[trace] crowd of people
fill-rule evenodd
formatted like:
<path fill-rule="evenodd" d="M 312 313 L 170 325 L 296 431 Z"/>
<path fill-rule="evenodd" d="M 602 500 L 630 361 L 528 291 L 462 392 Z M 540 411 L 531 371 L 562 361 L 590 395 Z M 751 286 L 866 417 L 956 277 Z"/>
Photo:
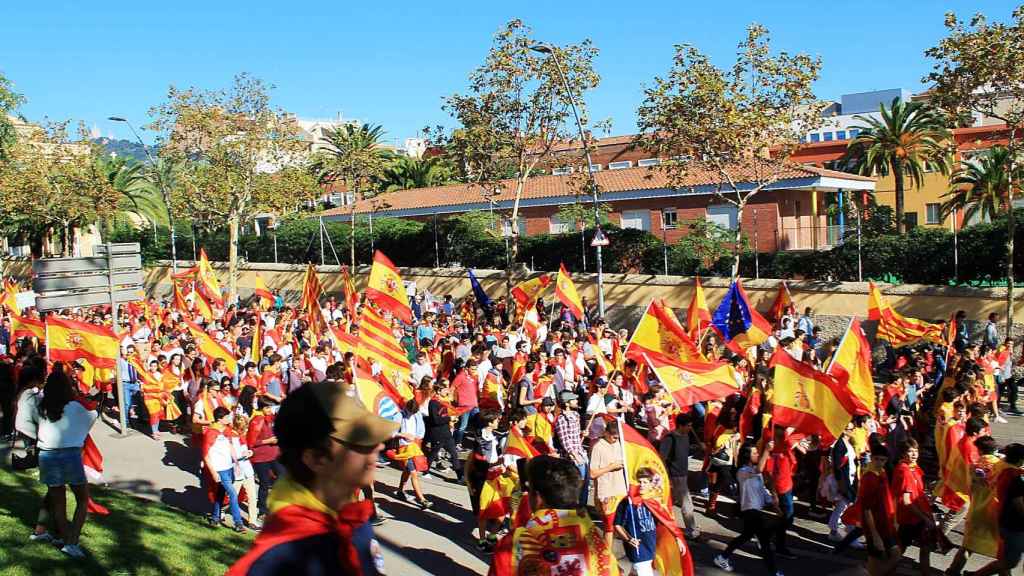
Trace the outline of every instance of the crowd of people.
<path fill-rule="evenodd" d="M 773 355 L 786 354 L 812 370 L 824 370 L 839 341 L 824 339 L 811 310 L 781 314 L 768 341 L 747 350 L 733 351 L 709 328 L 694 342 L 706 362 L 731 366 L 736 388 L 722 397 L 683 406 L 642 360 L 627 353 L 628 330 L 614 330 L 587 305 L 578 319 L 568 306 L 536 300 L 536 319 L 526 323 L 503 298 L 484 308 L 471 295 L 462 301 L 420 293 L 412 297 L 410 323 L 379 309 L 410 368 L 405 375 L 359 356 L 358 338 L 363 308 L 378 308 L 372 299 L 323 298 L 316 319 L 276 294 L 243 305 L 212 306 L 210 318 L 197 306 L 197 290 L 185 303 L 149 300 L 123 310 L 122 357 L 112 375 L 78 362 L 46 363 L 45 343 L 11 334 L 11 313 L 5 312 L 1 330 L 4 429 L 26 447 L 23 467 L 39 464 L 40 481 L 49 488 L 31 540 L 55 542 L 72 558 L 85 554 L 79 542 L 89 496 L 82 455 L 90 428 L 103 411 L 116 420 L 120 394 L 132 426 L 159 440 L 163 430 L 185 434 L 196 453 L 209 499 L 211 528 L 222 527 L 225 504 L 233 531 L 260 530 L 253 549 L 231 569 L 230 574 L 383 573 L 382 558 L 372 530 L 384 520 L 374 504 L 375 469 L 389 461 L 401 470 L 397 497 L 425 511 L 434 505 L 421 479 L 443 473 L 467 487 L 473 515 L 467 531 L 497 576 L 574 561 L 582 574 L 668 575 L 657 551 L 663 533 L 675 540 L 685 565 L 692 564 L 688 544 L 703 542 L 702 523 L 738 517 L 742 530 L 713 560 L 718 569 L 733 571 L 732 553 L 753 538 L 768 574 L 778 574 L 801 553 L 788 545 L 799 501 L 805 518 L 827 523 L 835 553 L 864 548 L 871 575 L 891 574 L 910 546 L 919 547 L 918 569 L 928 575 L 932 553 L 955 555 L 947 574 L 958 574 L 971 554 L 991 559 L 974 575 L 1009 574 L 1024 554 L 1024 444 L 996 445 L 989 424 L 1018 414 L 1012 338 L 999 339 L 996 316 L 973 338 L 961 312 L 949 342 L 886 348 L 887 357 L 873 368 L 878 390 L 873 409 L 857 414 L 833 443 L 812 432 L 772 424 Z M 642 435 L 661 463 L 629 471 L 622 439 L 633 432 Z M 60 311 L 60 316 L 101 326 L 113 323 L 109 308 Z M 368 404 L 362 388 L 369 380 L 392 401 Z M 194 325 L 230 356 L 219 357 L 197 340 Z M 65 486 L 79 502 L 73 520 L 66 517 Z M 957 551 L 947 536 L 962 525 L 965 536 Z M 650 496 L 659 492 L 672 495 L 667 509 Z M 562 538 L 554 554 L 550 542 L 555 533 Z"/>

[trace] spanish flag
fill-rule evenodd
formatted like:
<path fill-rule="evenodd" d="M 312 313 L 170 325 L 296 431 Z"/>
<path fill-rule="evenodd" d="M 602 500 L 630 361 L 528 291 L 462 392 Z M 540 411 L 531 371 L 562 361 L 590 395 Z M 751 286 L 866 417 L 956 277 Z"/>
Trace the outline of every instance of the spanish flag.
<path fill-rule="evenodd" d="M 400 420 L 401 416 L 398 404 L 403 399 L 392 396 L 371 374 L 370 369 L 356 361 L 353 373 L 353 383 L 357 397 L 367 410 L 390 420 Z"/>
<path fill-rule="evenodd" d="M 389 258 L 378 250 L 375 254 L 373 263 L 365 292 L 367 298 L 382 308 L 390 311 L 397 318 L 407 324 L 412 324 L 413 317 L 409 302 L 407 293 L 398 270 Z"/>
<path fill-rule="evenodd" d="M 349 322 L 353 322 L 356 316 L 356 307 L 358 303 L 359 297 L 349 270 L 348 266 L 342 266 L 341 271 L 345 302 L 349 317 Z"/>
<path fill-rule="evenodd" d="M 254 294 L 259 300 L 261 310 L 267 310 L 273 307 L 275 299 L 262 277 L 257 272 L 255 282 L 255 287 Z"/>
<path fill-rule="evenodd" d="M 650 357 L 645 357 L 646 364 L 653 369 L 659 380 L 672 395 L 676 403 L 681 407 L 690 406 L 698 402 L 721 399 L 740 391 L 735 369 L 727 362 L 705 362 L 665 363 Z"/>
<path fill-rule="evenodd" d="M 527 438 L 540 440 L 545 445 L 551 445 L 553 441 L 553 428 L 551 424 L 543 413 L 537 412 L 526 417 L 526 428 Z"/>
<path fill-rule="evenodd" d="M 963 545 L 966 550 L 997 559 L 1000 548 L 1000 514 L 1004 501 L 1006 488 L 1011 480 L 1022 473 L 1021 469 L 993 455 L 983 455 L 972 469 L 980 469 L 985 471 L 985 478 L 972 482 L 971 497 L 971 506 L 969 506 Z"/>
<path fill-rule="evenodd" d="M 771 325 L 751 306 L 740 281 L 736 280 L 730 287 L 725 297 L 713 314 L 712 325 L 721 335 L 725 343 L 730 349 L 739 354 L 743 353 L 747 348 L 759 345 L 767 340 L 771 332 Z"/>
<path fill-rule="evenodd" d="M 507 454 L 529 459 L 541 454 L 533 445 L 529 443 L 516 426 L 511 426 L 504 453 Z"/>
<path fill-rule="evenodd" d="M 518 284 L 511 289 L 511 294 L 518 305 L 520 309 L 527 309 L 533 305 L 550 284 L 551 280 L 550 274 L 543 274 L 537 277 L 527 280 Z"/>
<path fill-rule="evenodd" d="M 852 319 L 848 328 L 835 351 L 826 372 L 837 380 L 841 387 L 849 391 L 857 408 L 857 414 L 873 414 L 875 406 L 875 391 L 871 368 L 871 348 L 858 320 Z"/>
<path fill-rule="evenodd" d="M 319 337 L 326 325 L 323 314 L 319 301 L 323 294 L 323 290 L 318 278 L 315 266 L 311 262 L 307 267 L 304 278 L 302 294 L 300 300 L 299 309 L 305 313 L 311 331 L 315 337 Z"/>
<path fill-rule="evenodd" d="M 774 353 L 774 389 L 772 397 L 772 419 L 775 424 L 790 427 L 807 434 L 820 434 L 824 445 L 830 444 L 839 436 L 851 419 L 854 411 L 849 395 L 831 375 L 819 372 L 809 365 L 797 361 L 781 348 Z"/>
<path fill-rule="evenodd" d="M 204 248 L 200 248 L 200 259 L 197 267 L 196 281 L 197 279 L 197 290 L 203 296 L 207 302 L 223 307 L 224 302 L 221 293 L 221 288 L 208 258 Z"/>
<path fill-rule="evenodd" d="M 66 320 L 51 316 L 46 321 L 46 341 L 50 360 L 69 362 L 79 359 L 86 359 L 94 368 L 116 368 L 116 363 L 119 353 L 119 342 L 116 334 L 108 327 L 70 320 Z"/>
<path fill-rule="evenodd" d="M 256 322 L 252 329 L 250 349 L 250 360 L 258 365 L 262 359 L 263 339 L 264 333 L 261 318 L 257 317 Z"/>
<path fill-rule="evenodd" d="M 512 512 L 512 504 L 513 494 L 518 486 L 518 478 L 514 468 L 493 467 L 489 472 L 480 492 L 479 501 L 479 509 L 478 520 L 497 520 L 503 518 Z"/>
<path fill-rule="evenodd" d="M 795 311 L 794 303 L 786 282 L 782 281 L 779 286 L 779 291 L 768 313 L 767 318 L 771 323 L 778 323 L 784 315 L 791 314 Z"/>
<path fill-rule="evenodd" d="M 238 363 L 234 356 L 226 348 L 216 341 L 199 326 L 187 320 L 186 323 L 190 333 L 196 345 L 197 350 L 209 360 L 224 359 L 227 369 L 231 375 L 238 374 Z"/>
<path fill-rule="evenodd" d="M 658 453 L 645 438 L 625 422 L 620 421 L 620 440 L 623 446 L 624 464 L 630 486 L 629 495 L 630 503 L 634 505 L 643 504 L 657 521 L 654 567 L 659 574 L 668 575 L 692 576 L 694 572 L 692 558 L 683 534 L 671 513 L 672 507 L 671 493 L 668 472 Z M 661 481 L 656 484 L 656 492 L 652 494 L 640 494 L 639 488 L 638 472 L 644 468 L 652 469 Z"/>
<path fill-rule="evenodd" d="M 693 341 L 675 318 L 674 314 L 661 303 L 652 300 L 641 318 L 626 348 L 626 357 L 640 361 L 645 355 L 664 364 L 675 364 L 700 361 L 704 360 Z"/>
<path fill-rule="evenodd" d="M 695 277 L 695 291 L 687 310 L 687 323 L 686 328 L 691 339 L 696 342 L 700 341 L 702 331 L 711 323 L 711 314 L 707 305 L 703 288 L 699 277 Z"/>
<path fill-rule="evenodd" d="M 926 340 L 940 344 L 944 342 L 943 328 L 941 324 L 935 324 L 904 316 L 896 312 L 884 297 L 874 283 L 870 281 L 869 286 L 868 319 L 878 321 L 878 327 L 877 335 L 881 339 L 887 340 L 894 347 L 900 347 L 915 343 L 921 340 Z"/>
<path fill-rule="evenodd" d="M 11 280 L 5 280 L 3 294 L 0 300 L 0 304 L 6 306 L 9 310 L 15 314 L 21 314 L 20 306 L 18 306 L 16 297 L 19 290 L 17 283 Z"/>
<path fill-rule="evenodd" d="M 523 331 L 529 338 L 531 342 L 536 341 L 538 336 L 539 330 L 542 325 L 536 306 L 536 301 L 525 310 L 525 314 L 523 316 Z"/>
<path fill-rule="evenodd" d="M 46 337 L 45 322 L 27 317 L 21 316 L 12 311 L 10 315 L 11 321 L 11 333 L 12 339 L 16 340 L 22 338 L 36 338 L 39 342 L 43 342 Z"/>
<path fill-rule="evenodd" d="M 583 320 L 584 314 L 582 303 L 575 286 L 571 278 L 563 263 L 560 267 L 556 280 L 555 293 L 558 298 L 570 311 L 575 318 L 579 321 Z"/>
<path fill-rule="evenodd" d="M 405 351 L 399 344 L 392 331 L 389 323 L 369 305 L 362 309 L 359 325 L 357 356 L 364 359 L 371 364 L 375 362 L 380 365 L 380 374 L 393 386 L 398 390 L 402 398 L 411 398 L 413 394 L 408 384 L 412 368 Z"/>

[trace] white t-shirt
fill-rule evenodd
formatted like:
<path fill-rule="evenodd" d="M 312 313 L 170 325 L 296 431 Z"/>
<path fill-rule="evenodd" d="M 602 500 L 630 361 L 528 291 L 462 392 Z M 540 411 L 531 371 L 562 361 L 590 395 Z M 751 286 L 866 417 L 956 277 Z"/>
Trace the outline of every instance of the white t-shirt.
<path fill-rule="evenodd" d="M 214 472 L 229 470 L 233 468 L 232 453 L 232 442 L 222 430 L 217 436 L 215 440 L 208 450 L 208 457 L 214 469 Z M 211 433 L 208 429 L 207 434 Z"/>
<path fill-rule="evenodd" d="M 252 464 L 248 458 L 241 458 L 249 448 L 247 446 L 237 434 L 231 437 L 231 442 L 236 452 L 240 458 L 238 462 L 238 473 L 235 478 L 236 481 L 241 481 L 255 476 Z"/>
<path fill-rule="evenodd" d="M 36 388 L 31 388 L 24 391 L 19 398 L 17 403 L 15 423 L 15 430 L 31 438 L 36 438 L 38 433 L 38 405 L 41 398 L 41 390 Z"/>
<path fill-rule="evenodd" d="M 40 413 L 38 417 L 38 445 L 40 449 L 81 448 L 98 415 L 97 410 L 88 410 L 80 403 L 76 401 L 71 401 L 64 408 L 61 418 L 54 423 Z"/>

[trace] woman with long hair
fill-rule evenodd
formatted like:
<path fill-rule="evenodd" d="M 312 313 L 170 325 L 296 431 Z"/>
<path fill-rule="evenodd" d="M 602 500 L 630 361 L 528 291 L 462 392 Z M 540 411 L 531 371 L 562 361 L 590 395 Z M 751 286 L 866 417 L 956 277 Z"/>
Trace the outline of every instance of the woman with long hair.
<path fill-rule="evenodd" d="M 79 537 L 86 518 L 89 495 L 82 457 L 82 450 L 87 436 L 98 415 L 93 403 L 79 401 L 72 380 L 64 371 L 64 363 L 57 362 L 47 379 L 39 409 L 38 445 L 39 449 L 39 480 L 48 487 L 46 498 L 60 537 L 63 541 L 62 552 L 74 558 L 83 558 L 85 554 L 79 545 Z M 66 486 L 70 486 L 76 500 L 75 514 L 70 526 L 67 519 Z"/>

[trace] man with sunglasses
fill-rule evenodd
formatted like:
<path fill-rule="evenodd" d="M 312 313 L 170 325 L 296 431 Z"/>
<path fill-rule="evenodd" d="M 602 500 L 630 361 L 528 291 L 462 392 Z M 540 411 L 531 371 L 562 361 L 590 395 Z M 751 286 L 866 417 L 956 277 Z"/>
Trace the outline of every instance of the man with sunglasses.
<path fill-rule="evenodd" d="M 370 523 L 374 502 L 358 499 L 363 487 L 372 486 L 378 454 L 383 442 L 396 432 L 397 424 L 369 412 L 345 392 L 341 384 L 333 381 L 305 384 L 285 399 L 275 420 L 274 429 L 286 474 L 275 483 L 268 502 L 268 517 L 251 550 L 228 570 L 228 576 L 259 576 L 277 574 L 357 574 L 368 576 L 383 573 L 382 556 Z"/>

